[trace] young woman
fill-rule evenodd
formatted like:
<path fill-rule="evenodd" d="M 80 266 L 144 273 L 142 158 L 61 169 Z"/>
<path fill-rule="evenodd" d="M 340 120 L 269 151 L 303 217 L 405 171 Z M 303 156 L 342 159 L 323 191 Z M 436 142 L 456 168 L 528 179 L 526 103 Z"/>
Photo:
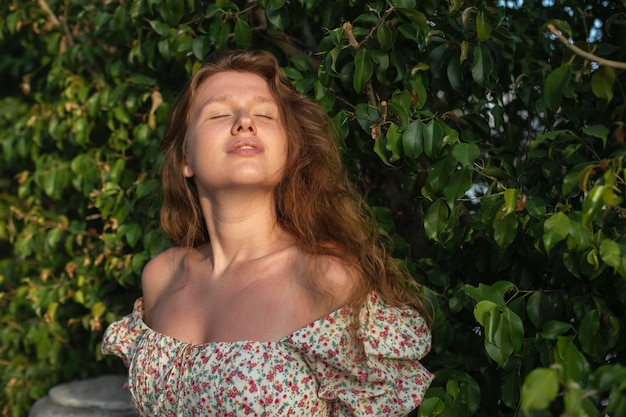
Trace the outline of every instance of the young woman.
<path fill-rule="evenodd" d="M 403 415 L 419 405 L 433 376 L 418 361 L 430 349 L 430 333 L 422 316 L 424 309 L 414 290 L 411 280 L 385 251 L 368 207 L 345 176 L 328 117 L 315 103 L 295 92 L 273 55 L 260 51 L 232 51 L 215 55 L 193 75 L 172 110 L 162 145 L 164 158 L 162 181 L 165 197 L 161 215 L 162 227 L 176 245 L 149 261 L 142 274 L 143 297 L 137 300 L 132 313 L 109 326 L 104 336 L 103 353 L 119 355 L 129 367 L 129 388 L 141 416 L 235 416 L 239 415 L 298 416 Z"/>

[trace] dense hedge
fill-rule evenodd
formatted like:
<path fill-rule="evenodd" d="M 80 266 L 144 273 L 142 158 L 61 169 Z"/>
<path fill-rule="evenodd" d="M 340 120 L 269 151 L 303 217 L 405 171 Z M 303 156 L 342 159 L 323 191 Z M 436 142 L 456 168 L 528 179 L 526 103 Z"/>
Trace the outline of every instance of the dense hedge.
<path fill-rule="evenodd" d="M 0 7 L 0 402 L 3 416 L 19 416 L 54 383 L 109 372 L 123 372 L 120 361 L 98 355 L 102 328 L 129 310 L 133 299 L 140 294 L 139 275 L 146 260 L 170 245 L 158 229 L 158 147 L 170 104 L 183 82 L 209 52 L 222 47 L 263 48 L 275 53 L 299 91 L 316 99 L 334 118 L 349 171 L 374 208 L 381 228 L 392 236 L 396 252 L 423 287 L 434 317 L 432 353 L 424 361 L 438 375 L 418 414 L 422 416 L 543 416 L 626 415 L 626 261 L 624 105 L 626 17 L 625 3 L 600 1 L 516 2 L 383 0 L 363 1 L 281 0 L 237 1 L 165 0 L 85 1 L 77 0 L 23 0 Z"/>

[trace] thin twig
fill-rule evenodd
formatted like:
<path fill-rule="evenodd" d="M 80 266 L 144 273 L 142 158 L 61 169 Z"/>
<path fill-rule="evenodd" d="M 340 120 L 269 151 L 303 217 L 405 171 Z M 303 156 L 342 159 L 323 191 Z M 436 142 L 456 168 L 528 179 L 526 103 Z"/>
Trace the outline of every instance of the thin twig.
<path fill-rule="evenodd" d="M 357 41 L 352 31 L 353 27 L 350 22 L 345 22 L 342 27 L 348 39 L 349 44 L 355 52 L 358 52 L 361 48 L 360 44 Z M 374 107 L 377 105 L 376 95 L 375 95 L 372 83 L 371 76 L 366 82 L 365 89 L 368 99 L 369 104 Z"/>
<path fill-rule="evenodd" d="M 67 22 L 61 22 L 45 0 L 37 0 L 40 6 L 50 17 L 55 24 L 61 26 L 64 31 L 69 45 L 73 45 L 73 38 L 66 23 Z"/>
<path fill-rule="evenodd" d="M 368 41 L 373 38 L 374 35 L 377 29 L 383 24 L 385 24 L 386 20 L 389 16 L 396 8 L 396 6 L 392 6 L 388 9 L 387 9 L 379 21 L 370 31 L 359 44 L 359 48 L 363 45 Z"/>
<path fill-rule="evenodd" d="M 565 45 L 576 54 L 591 61 L 597 62 L 599 65 L 604 66 L 610 67 L 618 69 L 626 69 L 626 62 L 615 61 L 602 58 L 590 53 L 583 50 L 573 44 L 566 38 L 556 28 L 553 24 L 548 24 L 548 29 Z"/>

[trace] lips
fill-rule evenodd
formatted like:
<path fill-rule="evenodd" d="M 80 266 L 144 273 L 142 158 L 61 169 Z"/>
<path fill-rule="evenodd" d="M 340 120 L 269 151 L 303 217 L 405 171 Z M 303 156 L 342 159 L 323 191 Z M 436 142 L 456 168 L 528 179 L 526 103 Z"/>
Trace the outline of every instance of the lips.
<path fill-rule="evenodd" d="M 227 149 L 227 153 L 244 154 L 255 154 L 263 152 L 263 146 L 260 141 L 254 138 L 242 138 L 236 140 L 229 145 Z"/>

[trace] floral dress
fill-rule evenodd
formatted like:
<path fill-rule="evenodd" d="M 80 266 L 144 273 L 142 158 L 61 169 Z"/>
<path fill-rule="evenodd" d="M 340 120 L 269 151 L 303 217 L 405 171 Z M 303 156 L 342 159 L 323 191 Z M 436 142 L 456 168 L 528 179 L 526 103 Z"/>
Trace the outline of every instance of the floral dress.
<path fill-rule="evenodd" d="M 128 386 L 140 416 L 288 416 L 292 417 L 353 416 L 380 416 L 405 415 L 419 405 L 433 377 L 419 361 L 430 349 L 431 336 L 423 318 L 413 310 L 387 306 L 374 291 L 360 310 L 358 326 L 351 321 L 355 311 L 348 307 L 343 307 L 275 342 L 244 341 L 195 344 L 180 341 L 151 329 L 143 321 L 143 306 L 141 298 L 136 301 L 132 313 L 109 326 L 105 333 L 102 348 L 103 353 L 120 356 L 129 369 Z"/>

